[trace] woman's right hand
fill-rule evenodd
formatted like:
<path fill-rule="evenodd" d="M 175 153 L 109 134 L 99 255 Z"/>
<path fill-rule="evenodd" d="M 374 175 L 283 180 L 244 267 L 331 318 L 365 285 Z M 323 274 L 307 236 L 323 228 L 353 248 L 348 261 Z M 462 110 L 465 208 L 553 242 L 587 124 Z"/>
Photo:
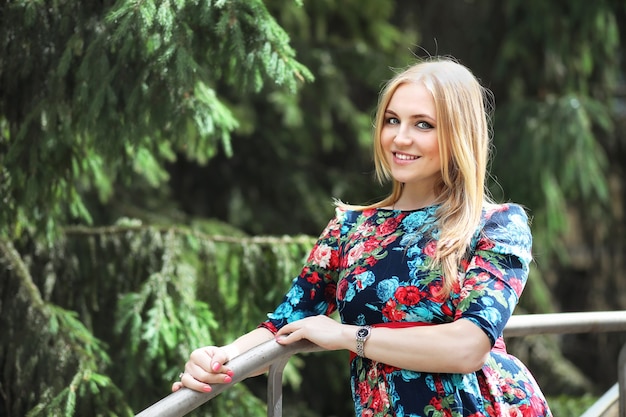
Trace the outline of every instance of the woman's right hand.
<path fill-rule="evenodd" d="M 189 359 L 186 363 L 184 371 L 179 382 L 175 382 L 172 386 L 172 392 L 175 392 L 184 387 L 203 392 L 210 392 L 212 389 L 211 384 L 231 383 L 234 373 L 229 367 L 224 365 L 230 360 L 227 347 L 206 346 L 195 350 L 191 354 Z"/>

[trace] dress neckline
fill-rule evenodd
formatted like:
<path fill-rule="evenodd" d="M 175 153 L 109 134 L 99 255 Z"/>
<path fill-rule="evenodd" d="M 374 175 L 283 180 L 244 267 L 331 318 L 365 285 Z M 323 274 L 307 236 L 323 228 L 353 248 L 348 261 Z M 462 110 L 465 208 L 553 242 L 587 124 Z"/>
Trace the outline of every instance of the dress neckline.
<path fill-rule="evenodd" d="M 425 211 L 430 210 L 434 208 L 437 208 L 441 205 L 438 203 L 434 203 L 423 207 L 412 209 L 402 209 L 391 207 L 381 207 L 375 208 L 376 210 L 383 211 L 387 211 L 402 212 L 409 213 L 414 212 Z"/>

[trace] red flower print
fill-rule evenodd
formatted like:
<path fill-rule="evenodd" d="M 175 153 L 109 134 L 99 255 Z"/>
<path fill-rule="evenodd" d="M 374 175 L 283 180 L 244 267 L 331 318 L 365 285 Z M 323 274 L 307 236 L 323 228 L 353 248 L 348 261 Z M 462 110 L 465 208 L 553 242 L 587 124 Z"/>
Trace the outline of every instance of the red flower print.
<path fill-rule="evenodd" d="M 312 272 L 311 274 L 307 276 L 307 281 L 312 284 L 318 284 L 323 279 L 319 276 L 318 272 Z"/>
<path fill-rule="evenodd" d="M 365 209 L 367 210 L 363 210 L 363 214 L 362 214 L 365 218 L 369 218 L 375 214 L 376 213 L 376 209 Z"/>
<path fill-rule="evenodd" d="M 410 306 L 418 303 L 423 297 L 423 296 L 418 287 L 414 286 L 401 286 L 396 289 L 395 296 L 396 300 L 401 304 Z"/>
<path fill-rule="evenodd" d="M 368 253 L 371 252 L 380 246 L 379 240 L 374 237 L 370 237 L 364 244 L 364 252 Z"/>
<path fill-rule="evenodd" d="M 513 396 L 514 394 L 515 398 L 523 398 L 526 396 L 526 392 L 520 388 L 518 387 L 516 387 L 513 391 Z"/>
<path fill-rule="evenodd" d="M 322 245 L 317 246 L 312 255 L 314 263 L 318 265 L 322 268 L 326 268 L 330 262 L 332 251 L 329 246 L 325 244 L 320 244 Z"/>
<path fill-rule="evenodd" d="M 372 391 L 372 398 L 371 402 L 370 407 L 374 412 L 379 412 L 383 410 L 383 406 L 384 404 L 381 395 L 380 389 L 376 389 Z"/>
<path fill-rule="evenodd" d="M 338 251 L 334 250 L 332 252 L 331 250 L 331 255 L 329 263 L 328 268 L 335 269 L 337 268 L 339 261 L 339 256 Z"/>
<path fill-rule="evenodd" d="M 513 388 L 511 384 L 511 381 L 507 381 L 507 383 L 501 387 L 503 394 L 512 394 L 513 392 Z"/>
<path fill-rule="evenodd" d="M 519 297 L 523 291 L 524 285 L 523 281 L 517 278 L 513 277 L 510 277 L 508 281 L 509 285 L 513 288 L 514 291 L 518 296 Z"/>
<path fill-rule="evenodd" d="M 366 263 L 371 266 L 373 266 L 377 263 L 377 259 L 375 257 L 371 256 L 366 259 Z"/>
<path fill-rule="evenodd" d="M 349 285 L 347 280 L 345 279 L 341 279 L 338 284 L 337 287 L 337 294 L 336 296 L 338 301 L 343 301 L 345 298 L 346 293 Z"/>
<path fill-rule="evenodd" d="M 531 395 L 530 398 L 530 407 L 534 413 L 528 414 L 532 416 L 541 415 L 545 415 L 545 404 L 543 400 L 537 395 Z M 533 392 L 531 387 L 530 388 L 526 390 L 529 392 Z"/>
<path fill-rule="evenodd" d="M 388 246 L 389 245 L 397 239 L 397 236 L 395 235 L 389 235 L 381 242 L 381 246 L 384 247 Z"/>
<path fill-rule="evenodd" d="M 489 209 L 485 213 L 485 218 L 490 219 L 493 215 L 495 213 L 507 211 L 509 210 L 509 205 L 507 204 L 502 204 Z"/>
<path fill-rule="evenodd" d="M 521 412 L 521 417 L 535 417 L 539 414 L 536 414 L 531 405 L 527 404 L 524 404 L 519 407 L 519 412 Z"/>
<path fill-rule="evenodd" d="M 435 409 L 439 411 L 442 410 L 441 401 L 439 398 L 435 397 L 432 397 L 430 401 L 430 405 L 434 407 Z"/>
<path fill-rule="evenodd" d="M 433 258 L 435 257 L 436 253 L 437 246 L 437 242 L 433 240 L 432 240 L 424 247 L 423 251 L 428 257 Z"/>
<path fill-rule="evenodd" d="M 403 311 L 396 308 L 398 306 L 394 300 L 389 300 L 385 305 L 381 313 L 390 321 L 402 321 L 406 316 L 406 312 Z"/>
<path fill-rule="evenodd" d="M 360 259 L 364 251 L 364 242 L 360 242 L 350 249 L 347 255 L 347 266 L 351 266 Z"/>
<path fill-rule="evenodd" d="M 472 276 L 466 279 L 465 278 L 464 284 L 463 282 L 464 287 L 472 287 L 476 285 L 477 280 L 476 276 Z"/>
<path fill-rule="evenodd" d="M 385 236 L 396 231 L 397 226 L 399 222 L 400 221 L 396 218 L 390 218 L 385 221 L 385 222 L 378 226 L 376 234 L 380 236 Z"/>
<path fill-rule="evenodd" d="M 326 235 L 337 238 L 340 234 L 341 230 L 341 222 L 338 218 L 334 218 L 332 222 L 328 224 L 327 228 L 326 229 L 322 234 L 321 236 L 326 236 Z"/>
<path fill-rule="evenodd" d="M 432 282 L 428 288 L 428 291 L 426 295 L 427 296 L 429 300 L 439 303 L 443 302 L 445 300 L 444 293 L 443 295 L 441 291 L 442 289 L 442 282 L 441 280 L 437 280 Z"/>
<path fill-rule="evenodd" d="M 361 405 L 365 405 L 369 399 L 371 395 L 371 390 L 368 381 L 366 380 L 367 381 L 363 381 L 358 384 L 357 389 L 358 395 L 361 400 Z"/>
<path fill-rule="evenodd" d="M 352 274 L 355 275 L 355 276 L 367 271 L 368 270 L 364 267 L 362 266 L 358 266 L 353 270 Z"/>
<path fill-rule="evenodd" d="M 491 250 L 495 245 L 491 240 L 485 239 L 480 239 L 479 242 L 477 242 L 476 250 Z"/>
<path fill-rule="evenodd" d="M 487 262 L 484 257 L 479 256 L 474 257 L 474 262 L 478 268 L 481 268 L 489 272 L 498 277 L 502 277 L 502 273 L 490 262 Z"/>

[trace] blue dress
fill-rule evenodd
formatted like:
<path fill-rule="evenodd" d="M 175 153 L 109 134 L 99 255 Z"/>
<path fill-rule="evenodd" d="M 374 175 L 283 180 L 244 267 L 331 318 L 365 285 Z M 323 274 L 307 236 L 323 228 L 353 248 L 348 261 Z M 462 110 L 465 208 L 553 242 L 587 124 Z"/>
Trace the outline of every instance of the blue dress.
<path fill-rule="evenodd" d="M 448 323 L 462 318 L 470 320 L 482 329 L 490 339 L 493 348 L 482 370 L 467 374 L 417 372 L 394 367 L 365 358 L 353 357 L 350 364 L 352 393 L 357 416 L 431 417 L 440 416 L 460 417 L 511 416 L 529 417 L 552 416 L 546 401 L 532 375 L 518 359 L 506 353 L 502 339 L 502 332 L 518 301 L 528 277 L 532 240 L 526 214 L 520 206 L 514 204 L 490 205 L 484 210 L 481 222 L 472 240 L 469 253 L 461 266 L 465 272 L 463 281 L 454 285 L 447 298 L 438 294 L 442 283 L 440 268 L 430 268 L 439 234 L 436 224 L 437 205 L 411 211 L 384 209 L 350 210 L 339 207 L 312 250 L 304 267 L 282 302 L 261 326 L 275 332 L 287 323 L 312 315 L 330 314 L 338 310 L 342 323 L 357 325 L 388 325 L 392 323 L 437 324 Z"/>

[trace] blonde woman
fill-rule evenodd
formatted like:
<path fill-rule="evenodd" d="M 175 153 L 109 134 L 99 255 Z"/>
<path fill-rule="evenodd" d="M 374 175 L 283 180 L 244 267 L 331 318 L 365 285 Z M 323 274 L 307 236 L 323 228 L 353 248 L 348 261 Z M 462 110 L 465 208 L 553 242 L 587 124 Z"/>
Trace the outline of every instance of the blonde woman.
<path fill-rule="evenodd" d="M 193 351 L 180 381 L 173 385 L 174 392 L 182 386 L 209 392 L 212 384 L 231 382 L 233 374 L 226 363 L 238 354 L 272 338 L 285 345 L 305 338 L 328 350 L 351 350 L 351 384 L 356 416 L 513 416 L 536 417 L 552 415 L 536 381 L 522 363 L 507 353 L 501 334 L 517 303 L 528 277 L 532 239 L 525 211 L 517 204 L 493 204 L 485 191 L 490 144 L 490 95 L 467 68 L 449 58 L 435 58 L 414 64 L 391 79 L 381 93 L 375 122 L 374 157 L 378 179 L 393 183 L 390 196 L 370 206 L 351 206 L 339 203 L 336 212 L 312 250 L 304 268 L 278 307 L 261 326 L 224 347 L 209 346 Z M 338 309 L 341 323 L 327 317 Z"/>

